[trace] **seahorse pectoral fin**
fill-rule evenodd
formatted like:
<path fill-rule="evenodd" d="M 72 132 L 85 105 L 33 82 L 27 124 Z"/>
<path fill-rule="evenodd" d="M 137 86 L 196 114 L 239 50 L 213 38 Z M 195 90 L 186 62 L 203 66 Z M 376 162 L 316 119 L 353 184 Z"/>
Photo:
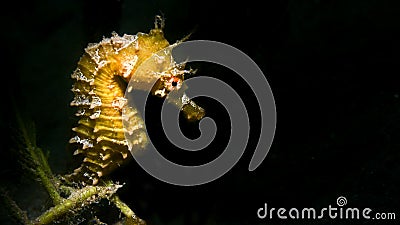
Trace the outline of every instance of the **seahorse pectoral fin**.
<path fill-rule="evenodd" d="M 157 81 L 159 79 L 159 75 L 153 71 L 141 69 L 136 72 L 129 82 L 128 86 L 126 90 L 127 93 L 131 93 L 134 90 L 138 90 L 145 91 L 149 92 L 153 87 L 153 86 Z"/>

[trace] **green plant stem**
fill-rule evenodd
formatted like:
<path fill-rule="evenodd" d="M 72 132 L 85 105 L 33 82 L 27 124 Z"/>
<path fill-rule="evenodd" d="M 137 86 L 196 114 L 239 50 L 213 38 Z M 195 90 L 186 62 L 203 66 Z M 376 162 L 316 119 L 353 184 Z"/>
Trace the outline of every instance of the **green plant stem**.
<path fill-rule="evenodd" d="M 4 202 L 4 206 L 10 211 L 10 214 L 15 221 L 19 224 L 29 225 L 32 224 L 29 220 L 26 213 L 17 205 L 15 201 L 12 200 L 4 190 L 0 189 L 0 193 L 1 197 Z"/>
<path fill-rule="evenodd" d="M 39 162 L 39 167 L 38 165 L 35 169 L 37 174 L 38 175 L 41 182 L 51 198 L 54 205 L 56 205 L 60 204 L 63 200 L 63 199 L 58 192 L 58 191 L 54 183 L 54 176 L 50 175 L 49 177 L 49 172 L 51 175 L 51 171 L 48 166 L 47 162 L 44 164 L 42 164 L 41 160 L 44 156 L 42 151 L 41 150 L 37 148 L 32 148 L 34 149 L 28 150 L 32 152 L 32 157 L 34 160 Z"/>
<path fill-rule="evenodd" d="M 29 133 L 27 128 L 25 124 L 19 115 L 17 115 L 17 118 L 19 125 L 22 137 L 31 158 L 35 166 L 34 170 L 36 175 L 38 176 L 42 184 L 48 193 L 54 205 L 60 204 L 63 200 L 58 191 L 55 185 L 55 179 L 56 179 L 53 175 L 46 158 L 44 155 L 42 150 L 36 146 L 36 142 L 35 135 Z"/>
<path fill-rule="evenodd" d="M 127 220 L 127 224 L 133 224 L 137 225 L 146 224 L 143 220 L 136 216 L 136 215 L 130 207 L 120 199 L 118 195 L 113 195 L 110 200 L 114 203 L 117 208 L 126 216 Z"/>
<path fill-rule="evenodd" d="M 77 190 L 71 194 L 71 196 L 59 204 L 51 208 L 37 218 L 34 222 L 35 225 L 41 225 L 48 224 L 60 218 L 65 214 L 69 212 L 77 212 L 83 208 L 87 206 L 104 198 L 108 198 L 114 194 L 122 185 L 111 184 L 106 186 L 88 186 Z"/>

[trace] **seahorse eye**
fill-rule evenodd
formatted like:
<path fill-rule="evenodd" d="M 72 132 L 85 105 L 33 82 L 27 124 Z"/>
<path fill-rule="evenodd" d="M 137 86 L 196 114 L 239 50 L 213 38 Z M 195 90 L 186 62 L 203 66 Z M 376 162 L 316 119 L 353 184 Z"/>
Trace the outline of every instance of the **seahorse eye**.
<path fill-rule="evenodd" d="M 173 87 L 177 86 L 177 82 L 175 81 L 173 81 L 172 84 L 172 86 L 175 86 Z"/>

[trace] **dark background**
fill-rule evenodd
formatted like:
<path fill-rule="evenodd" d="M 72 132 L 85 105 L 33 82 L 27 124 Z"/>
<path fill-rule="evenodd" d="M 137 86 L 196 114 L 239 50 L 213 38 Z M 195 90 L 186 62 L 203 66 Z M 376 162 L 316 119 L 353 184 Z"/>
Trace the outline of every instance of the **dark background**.
<path fill-rule="evenodd" d="M 277 111 L 277 124 L 275 138 L 269 153 L 260 167 L 252 173 L 247 170 L 258 136 L 260 115 L 253 96 L 246 85 L 232 73 L 215 65 L 198 64 L 198 74 L 219 77 L 230 84 L 244 97 L 250 114 L 252 129 L 248 149 L 237 165 L 220 179 L 201 186 L 183 187 L 166 184 L 153 178 L 133 162 L 114 174 L 113 178 L 127 184 L 120 191 L 121 198 L 134 208 L 137 214 L 151 224 L 355 224 L 375 224 L 366 221 L 324 220 L 309 221 L 305 220 L 258 220 L 256 212 L 265 202 L 270 207 L 310 207 L 321 208 L 336 204 L 337 197 L 346 196 L 349 207 L 370 208 L 375 212 L 394 212 L 400 217 L 399 191 L 400 157 L 400 102 L 399 55 L 400 5 L 398 1 L 346 0 L 307 1 L 303 0 L 265 1 L 265 6 L 251 1 L 141 1 L 85 1 L 14 1 L 1 12 L 2 95 L 1 120 L 2 137 L 1 150 L 1 185 L 33 217 L 46 209 L 47 197 L 36 184 L 23 176 L 12 153 L 16 147 L 12 138 L 17 128 L 13 106 L 13 101 L 21 113 L 36 124 L 38 145 L 50 153 L 49 162 L 55 173 L 62 174 L 69 170 L 72 152 L 67 151 L 67 143 L 72 134 L 70 130 L 76 122 L 75 110 L 68 105 L 72 97 L 70 76 L 88 42 L 99 42 L 103 36 L 110 36 L 111 32 L 134 34 L 152 29 L 155 14 L 163 14 L 166 19 L 165 36 L 172 44 L 194 30 L 191 40 L 202 39 L 224 42 L 241 50 L 252 58 L 263 71 L 274 93 Z M 204 163 L 220 154 L 229 137 L 226 126 L 230 124 L 222 106 L 200 98 L 199 102 L 219 124 L 218 135 L 212 146 L 201 153 L 178 153 L 167 144 L 161 153 L 170 159 L 183 164 Z M 164 143 L 163 133 L 158 128 L 159 118 L 154 117 L 149 133 Z M 181 121 L 184 131 L 190 138 L 198 135 L 197 126 Z M 10 224 L 6 212 L 2 209 L 0 224 Z M 398 224 L 398 221 L 380 221 L 379 224 Z M 155 110 L 158 104 L 155 99 L 153 106 Z"/>

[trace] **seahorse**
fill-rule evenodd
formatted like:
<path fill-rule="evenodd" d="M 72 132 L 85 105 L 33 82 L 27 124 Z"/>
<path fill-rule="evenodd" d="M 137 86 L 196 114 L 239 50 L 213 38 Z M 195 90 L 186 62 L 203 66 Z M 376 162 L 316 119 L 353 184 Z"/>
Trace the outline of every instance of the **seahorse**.
<path fill-rule="evenodd" d="M 78 108 L 76 114 L 79 118 L 78 125 L 72 129 L 75 134 L 69 142 L 77 147 L 73 155 L 83 155 L 83 163 L 65 178 L 84 185 L 96 185 L 102 177 L 109 175 L 114 170 L 128 161 L 130 152 L 138 151 L 145 148 L 149 140 L 146 134 L 144 121 L 136 108 L 128 105 L 127 100 L 124 96 L 128 83 L 137 70 L 146 60 L 161 50 L 170 46 L 163 33 L 164 21 L 161 17 L 157 16 L 155 22 L 155 27 L 148 33 L 138 33 L 134 35 L 125 34 L 121 36 L 114 32 L 110 38 L 104 38 L 101 42 L 88 45 L 80 59 L 77 67 L 70 77 L 74 80 L 72 90 L 74 98 L 70 105 Z M 182 88 L 185 74 L 192 73 L 192 70 L 184 70 L 185 65 L 175 63 L 170 52 L 168 60 L 162 62 L 163 72 L 157 73 L 158 79 L 155 85 L 151 88 L 138 86 L 133 88 L 151 92 L 151 94 L 164 98 L 173 90 Z M 183 94 L 180 101 L 173 102 L 181 109 L 188 120 L 200 120 L 205 114 L 204 109 L 197 105 Z M 128 143 L 124 135 L 125 130 L 135 137 L 134 141 Z M 134 78 L 143 82 L 150 77 L 141 76 Z M 124 112 L 126 123 L 130 125 L 124 127 L 122 117 Z"/>

